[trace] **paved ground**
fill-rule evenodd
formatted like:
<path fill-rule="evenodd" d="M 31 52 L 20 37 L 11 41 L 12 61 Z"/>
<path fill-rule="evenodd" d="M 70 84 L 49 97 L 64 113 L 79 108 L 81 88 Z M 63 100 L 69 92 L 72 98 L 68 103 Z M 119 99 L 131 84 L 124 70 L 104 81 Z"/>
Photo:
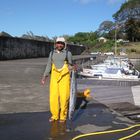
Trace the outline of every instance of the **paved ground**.
<path fill-rule="evenodd" d="M 83 83 L 78 82 L 78 90 L 82 91 L 86 88 L 90 88 L 93 99 L 88 102 L 80 98 L 77 108 L 72 121 L 67 121 L 67 123 L 62 125 L 58 122 L 51 124 L 47 121 L 50 116 L 49 109 L 49 77 L 47 83 L 43 88 L 40 84 L 40 80 L 45 68 L 47 62 L 47 58 L 41 58 L 39 59 L 32 59 L 5 61 L 0 61 L 0 140 L 45 140 L 49 139 L 64 140 L 69 140 L 79 134 L 93 132 L 127 127 L 128 126 L 134 124 L 134 122 L 107 107 L 106 105 L 117 103 L 121 103 L 128 102 L 133 104 L 134 102 L 132 93 L 130 87 L 121 87 L 102 85 L 92 85 L 86 81 Z M 116 139 L 121 135 L 113 136 L 102 136 L 102 139 L 108 139 L 110 137 Z"/>
<path fill-rule="evenodd" d="M 140 85 L 136 85 L 138 86 L 133 86 L 132 89 L 133 96 L 134 100 L 134 104 L 137 106 L 140 106 Z"/>
<path fill-rule="evenodd" d="M 1 61 L 0 64 L 0 91 L 1 89 L 0 98 L 0 113 L 4 113 L 31 112 L 37 111 L 37 112 L 49 110 L 48 104 L 48 93 L 49 85 L 48 87 L 49 80 L 47 83 L 43 88 L 40 83 L 41 77 L 44 71 L 47 59 L 43 58 L 44 59 L 31 59 L 21 60 L 5 61 Z"/>

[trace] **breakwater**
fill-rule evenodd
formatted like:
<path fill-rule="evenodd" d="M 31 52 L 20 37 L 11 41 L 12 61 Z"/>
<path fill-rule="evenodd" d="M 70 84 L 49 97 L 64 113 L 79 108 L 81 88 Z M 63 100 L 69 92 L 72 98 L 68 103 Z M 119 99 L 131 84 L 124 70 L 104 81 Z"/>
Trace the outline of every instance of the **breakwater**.
<path fill-rule="evenodd" d="M 13 37 L 8 37 L 0 36 L 0 60 L 4 60 L 19 59 L 31 58 L 44 57 L 48 57 L 49 53 L 53 48 L 54 44 L 54 42 L 39 41 L 26 39 L 19 38 Z M 71 44 L 67 44 L 68 50 L 70 50 L 71 51 L 73 55 L 80 55 L 85 49 L 85 47 L 83 46 Z"/>

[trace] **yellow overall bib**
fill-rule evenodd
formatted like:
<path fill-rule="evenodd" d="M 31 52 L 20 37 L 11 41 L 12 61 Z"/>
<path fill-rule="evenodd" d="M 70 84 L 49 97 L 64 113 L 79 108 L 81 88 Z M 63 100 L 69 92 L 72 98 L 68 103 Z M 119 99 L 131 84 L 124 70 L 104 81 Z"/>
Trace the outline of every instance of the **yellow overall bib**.
<path fill-rule="evenodd" d="M 50 85 L 50 110 L 52 114 L 52 119 L 56 120 L 60 119 L 61 120 L 66 120 L 67 117 L 68 105 L 70 93 L 70 73 L 68 67 L 68 63 L 67 65 L 66 61 L 61 69 L 56 69 L 55 65 L 53 63 L 52 66 L 51 74 Z"/>

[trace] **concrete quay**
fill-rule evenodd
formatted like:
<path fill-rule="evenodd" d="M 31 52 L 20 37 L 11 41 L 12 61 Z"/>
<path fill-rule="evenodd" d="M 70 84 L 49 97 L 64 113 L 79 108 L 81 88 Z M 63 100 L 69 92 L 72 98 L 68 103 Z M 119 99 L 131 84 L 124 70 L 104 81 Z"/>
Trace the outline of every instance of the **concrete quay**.
<path fill-rule="evenodd" d="M 40 83 L 41 77 L 45 69 L 47 62 L 47 58 L 39 58 L 37 59 L 24 59 L 18 60 L 0 61 L 0 140 L 70 140 L 76 136 L 80 134 L 86 134 L 86 133 L 124 128 L 135 124 L 137 123 L 124 116 L 120 112 L 116 112 L 113 108 L 118 107 L 118 104 L 128 103 L 134 106 L 134 100 L 132 92 L 129 86 L 123 87 L 111 85 L 93 85 L 87 80 L 81 82 L 81 79 L 78 80 L 78 91 L 82 91 L 87 88 L 91 88 L 91 94 L 92 98 L 90 100 L 86 100 L 83 98 L 78 98 L 77 101 L 76 110 L 73 117 L 71 121 L 67 120 L 67 122 L 63 124 L 59 123 L 60 122 L 49 123 L 48 120 L 50 116 L 49 107 L 49 78 L 44 88 Z M 95 139 L 99 138 L 102 140 L 106 140 L 117 139 L 131 134 L 128 132 L 121 132 L 123 133 L 115 134 L 117 133 L 112 134 L 81 138 L 84 139 Z M 140 139 L 140 135 L 136 135 L 133 139 L 137 140 Z M 140 128 L 136 128 L 135 131 Z"/>

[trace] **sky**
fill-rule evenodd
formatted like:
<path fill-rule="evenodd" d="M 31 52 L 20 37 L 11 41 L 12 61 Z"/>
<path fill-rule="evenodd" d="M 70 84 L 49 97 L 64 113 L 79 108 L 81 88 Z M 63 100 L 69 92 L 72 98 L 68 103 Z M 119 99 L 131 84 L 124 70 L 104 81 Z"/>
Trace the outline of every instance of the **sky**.
<path fill-rule="evenodd" d="M 4 31 L 8 33 L 14 37 L 20 37 L 24 34 L 26 34 L 31 31 L 35 35 L 42 36 L 46 36 L 50 38 L 50 39 L 56 36 L 59 36 L 68 35 L 72 36 L 79 32 L 93 32 L 97 30 L 102 22 L 107 20 L 114 21 L 112 15 L 117 12 L 120 8 L 120 6 L 126 1 L 124 0 L 0 0 L 0 32 Z"/>

